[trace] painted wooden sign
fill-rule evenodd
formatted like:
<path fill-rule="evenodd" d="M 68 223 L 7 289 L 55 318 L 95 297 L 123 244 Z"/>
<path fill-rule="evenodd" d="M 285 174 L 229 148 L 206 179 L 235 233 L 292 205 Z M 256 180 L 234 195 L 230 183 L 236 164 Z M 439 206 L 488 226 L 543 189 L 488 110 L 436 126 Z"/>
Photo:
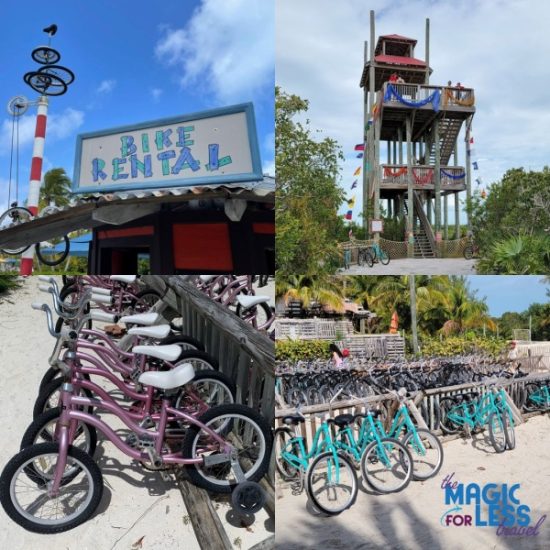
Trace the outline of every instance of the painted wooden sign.
<path fill-rule="evenodd" d="M 215 110 L 79 135 L 77 141 L 73 182 L 73 192 L 80 193 L 121 191 L 135 189 L 223 184 L 262 180 L 262 171 L 252 102 Z"/>

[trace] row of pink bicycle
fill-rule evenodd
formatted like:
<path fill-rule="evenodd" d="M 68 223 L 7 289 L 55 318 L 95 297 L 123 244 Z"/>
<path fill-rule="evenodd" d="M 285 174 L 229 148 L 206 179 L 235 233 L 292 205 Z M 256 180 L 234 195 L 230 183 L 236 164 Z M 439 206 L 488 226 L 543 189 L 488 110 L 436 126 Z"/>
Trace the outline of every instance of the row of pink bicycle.
<path fill-rule="evenodd" d="M 33 408 L 34 419 L 22 437 L 20 452 L 9 461 L 0 476 L 0 502 L 10 518 L 27 530 L 40 533 L 56 533 L 75 528 L 94 515 L 102 498 L 103 480 L 101 470 L 94 460 L 99 431 L 124 454 L 168 479 L 171 470 L 184 467 L 191 482 L 214 493 L 230 493 L 233 506 L 240 512 L 255 513 L 265 504 L 265 496 L 258 482 L 267 472 L 272 445 L 272 431 L 266 420 L 252 408 L 235 402 L 234 382 L 216 369 L 215 361 L 193 361 L 193 357 L 207 352 L 194 347 L 197 342 L 183 334 L 176 334 L 160 316 L 138 300 L 127 306 L 141 292 L 146 291 L 133 276 L 120 276 L 67 281 L 61 290 L 55 279 L 44 277 L 40 289 L 51 296 L 52 306 L 38 301 L 32 307 L 45 313 L 49 332 L 56 341 Z M 121 339 L 115 339 L 102 330 L 103 323 L 125 323 L 128 333 Z M 114 428 L 101 412 L 108 412 L 128 427 L 124 434 Z M 76 289 L 69 294 L 62 292 L 67 288 Z M 55 323 L 54 313 L 60 317 Z"/>

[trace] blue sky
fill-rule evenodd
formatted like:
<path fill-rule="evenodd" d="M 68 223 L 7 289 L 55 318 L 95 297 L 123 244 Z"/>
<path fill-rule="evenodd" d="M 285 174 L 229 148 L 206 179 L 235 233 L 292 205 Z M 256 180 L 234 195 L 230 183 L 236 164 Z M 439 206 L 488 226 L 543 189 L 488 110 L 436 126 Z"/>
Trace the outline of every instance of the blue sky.
<path fill-rule="evenodd" d="M 498 181 L 508 169 L 522 167 L 538 171 L 549 162 L 550 136 L 550 111 L 547 107 L 550 76 L 547 66 L 550 50 L 547 22 L 550 18 L 550 3 L 537 0 L 527 2 L 514 0 L 445 2 L 429 0 L 372 0 L 368 2 L 361 0 L 278 0 L 276 18 L 276 82 L 286 91 L 310 100 L 309 117 L 312 129 L 322 130 L 321 137 L 328 136 L 338 141 L 346 158 L 342 166 L 342 186 L 350 199 L 355 191 L 357 201 L 353 210 L 353 218 L 356 222 L 362 209 L 362 175 L 357 179 L 352 173 L 363 162 L 355 157 L 354 145 L 362 141 L 363 117 L 363 91 L 359 86 L 363 65 L 364 41 L 370 41 L 369 10 L 376 11 L 375 35 L 398 34 L 417 39 L 415 57 L 425 60 L 425 20 L 430 17 L 430 65 L 434 71 L 430 79 L 432 85 L 445 85 L 450 80 L 475 89 L 476 111 L 472 128 L 475 143 L 472 159 L 478 161 L 479 171 L 472 171 L 472 188 L 476 192 Z M 459 137 L 460 164 L 464 165 L 464 141 Z M 454 206 L 452 198 L 449 202 L 450 224 L 454 221 Z M 360 180 L 358 188 L 352 192 L 350 188 L 354 179 Z M 482 182 L 480 186 L 474 183 L 479 176 Z M 381 150 L 381 162 L 387 158 Z M 307 33 L 303 28 L 307 20 Z"/>
<path fill-rule="evenodd" d="M 467 279 L 472 290 L 477 290 L 477 296 L 481 298 L 485 297 L 489 307 L 489 311 L 492 316 L 500 316 L 506 312 L 523 312 L 533 303 L 545 303 L 550 301 L 545 291 L 550 288 L 550 284 L 545 282 L 541 276 L 512 276 L 498 275 L 496 276 L 468 276 Z"/>
<path fill-rule="evenodd" d="M 3 14 L 14 14 L 3 26 L 0 65 L 2 72 L 2 101 L 5 106 L 13 96 L 22 94 L 33 101 L 38 95 L 22 81 L 24 73 L 40 68 L 30 57 L 34 47 L 47 43 L 47 35 L 41 30 L 53 22 L 60 27 L 51 44 L 61 53 L 60 64 L 72 70 L 77 77 L 64 96 L 50 98 L 43 173 L 53 167 L 63 167 L 72 179 L 76 134 L 180 115 L 250 101 L 254 103 L 259 144 L 264 173 L 274 174 L 274 3 L 254 0 L 179 0 L 118 2 L 103 0 L 88 2 L 65 0 L 50 2 L 29 1 L 23 4 L 9 0 L 2 2 Z M 20 120 L 20 203 L 26 198 L 32 152 L 36 108 L 32 107 Z M 0 117 L 0 208 L 7 205 L 11 136 L 11 119 L 3 107 Z"/>

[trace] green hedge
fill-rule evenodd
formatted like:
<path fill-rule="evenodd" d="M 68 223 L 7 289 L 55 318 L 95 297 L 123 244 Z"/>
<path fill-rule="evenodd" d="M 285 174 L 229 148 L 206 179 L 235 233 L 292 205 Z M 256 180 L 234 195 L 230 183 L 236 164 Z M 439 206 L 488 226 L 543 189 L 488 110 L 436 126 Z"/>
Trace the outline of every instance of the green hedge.
<path fill-rule="evenodd" d="M 330 349 L 329 351 L 330 342 L 325 340 L 277 340 L 275 344 L 275 354 L 276 360 L 287 360 L 294 361 L 321 358 L 330 358 Z"/>
<path fill-rule="evenodd" d="M 19 283 L 17 279 L 18 275 L 16 274 L 0 274 L 0 294 L 14 288 L 18 287 Z"/>
<path fill-rule="evenodd" d="M 507 341 L 503 339 L 489 338 L 484 338 L 476 336 L 470 337 L 451 337 L 442 339 L 434 338 L 422 339 L 421 346 L 421 355 L 426 356 L 449 356 L 479 352 L 492 355 L 498 355 L 506 351 L 508 347 Z"/>

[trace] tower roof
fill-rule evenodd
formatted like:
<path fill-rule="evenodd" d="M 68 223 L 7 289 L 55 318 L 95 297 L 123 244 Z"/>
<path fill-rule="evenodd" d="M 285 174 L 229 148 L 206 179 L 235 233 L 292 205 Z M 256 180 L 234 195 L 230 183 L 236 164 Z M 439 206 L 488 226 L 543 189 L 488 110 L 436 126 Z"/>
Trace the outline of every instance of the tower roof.
<path fill-rule="evenodd" d="M 416 58 L 400 56 L 390 55 L 386 55 L 383 54 L 375 56 L 375 62 L 378 63 L 393 64 L 409 66 L 415 66 L 426 67 L 426 62 Z"/>
<path fill-rule="evenodd" d="M 414 52 L 414 48 L 417 44 L 417 40 L 399 35 L 395 34 L 390 35 L 383 35 L 379 37 L 375 49 L 375 56 L 384 53 L 389 55 L 404 56 L 412 55 Z"/>

